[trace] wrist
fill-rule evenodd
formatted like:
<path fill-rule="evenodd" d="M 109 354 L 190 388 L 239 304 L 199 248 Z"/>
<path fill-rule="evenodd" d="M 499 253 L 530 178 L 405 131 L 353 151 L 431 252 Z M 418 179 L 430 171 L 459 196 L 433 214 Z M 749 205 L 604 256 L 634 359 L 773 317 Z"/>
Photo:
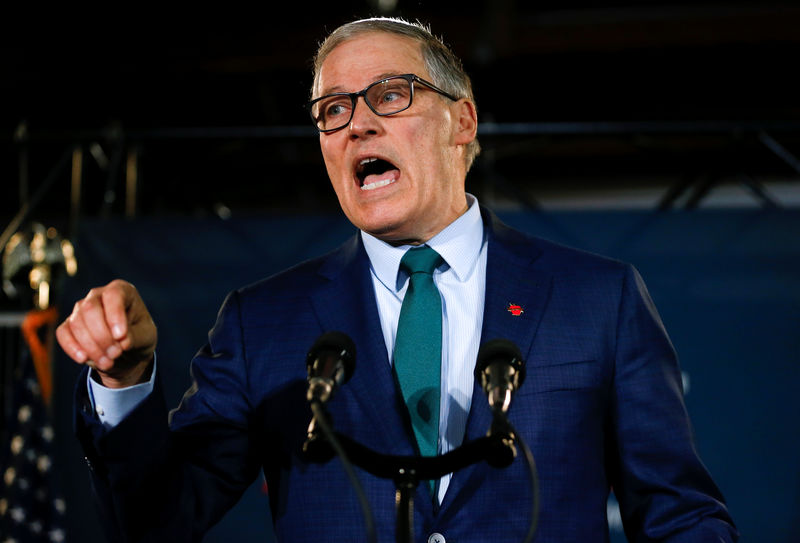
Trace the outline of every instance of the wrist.
<path fill-rule="evenodd" d="M 154 357 L 151 355 L 149 359 L 143 361 L 122 371 L 102 372 L 95 367 L 91 373 L 92 379 L 99 384 L 107 388 L 116 389 L 129 387 L 147 382 L 150 380 L 154 365 Z"/>

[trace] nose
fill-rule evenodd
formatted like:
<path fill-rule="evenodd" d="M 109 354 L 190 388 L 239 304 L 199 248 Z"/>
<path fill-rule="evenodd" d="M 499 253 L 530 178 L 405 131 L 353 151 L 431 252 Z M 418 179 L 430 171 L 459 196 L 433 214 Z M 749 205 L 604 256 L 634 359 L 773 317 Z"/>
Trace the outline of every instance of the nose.
<path fill-rule="evenodd" d="M 374 113 L 367 105 L 363 96 L 358 99 L 357 98 L 350 123 L 348 128 L 351 139 L 355 139 L 377 135 L 382 131 L 382 118 Z"/>

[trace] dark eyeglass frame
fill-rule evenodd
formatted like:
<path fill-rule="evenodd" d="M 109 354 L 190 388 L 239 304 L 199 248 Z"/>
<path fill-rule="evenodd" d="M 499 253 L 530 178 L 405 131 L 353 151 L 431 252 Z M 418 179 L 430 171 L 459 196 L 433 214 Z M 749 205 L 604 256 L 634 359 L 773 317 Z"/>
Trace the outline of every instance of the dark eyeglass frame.
<path fill-rule="evenodd" d="M 459 99 L 428 81 L 410 73 L 387 77 L 372 83 L 360 91 L 349 93 L 344 92 L 328 94 L 310 101 L 306 106 L 309 113 L 315 126 L 320 132 L 325 133 L 336 131 L 348 125 L 351 121 L 353 117 L 357 103 L 358 97 L 363 97 L 365 103 L 373 113 L 379 116 L 390 116 L 409 109 L 413 103 L 415 82 L 419 83 L 444 96 L 453 101 L 458 101 Z M 394 79 L 403 79 L 407 81 L 410 87 L 409 102 L 406 107 L 390 113 L 381 113 L 376 110 L 366 97 L 369 90 L 377 85 L 381 84 Z M 317 102 L 337 96 L 349 97 L 351 102 L 350 116 L 342 125 L 335 128 L 325 129 L 318 128 L 318 118 L 313 115 L 313 107 Z"/>

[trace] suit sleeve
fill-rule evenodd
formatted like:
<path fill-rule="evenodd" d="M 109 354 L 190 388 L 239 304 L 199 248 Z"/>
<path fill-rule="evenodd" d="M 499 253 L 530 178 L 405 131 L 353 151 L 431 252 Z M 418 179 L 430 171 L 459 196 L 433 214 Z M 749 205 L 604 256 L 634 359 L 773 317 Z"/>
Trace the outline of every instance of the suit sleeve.
<path fill-rule="evenodd" d="M 726 508 L 721 494 L 697 455 L 687 412 L 684 404 L 680 371 L 674 350 L 641 277 L 635 269 L 628 267 L 624 279 L 620 302 L 616 342 L 616 363 L 611 416 L 614 440 L 611 457 L 616 459 L 617 465 L 612 468 L 614 491 L 619 501 L 626 534 L 630 541 L 663 541 L 673 543 L 737 541 L 738 535 Z"/>
<path fill-rule="evenodd" d="M 259 472 L 259 446 L 252 429 L 247 391 L 247 359 L 242 345 L 239 306 L 236 293 L 227 299 L 209 336 L 209 342 L 192 360 L 192 385 L 175 411 L 168 413 L 158 378 L 154 391 L 117 426 L 107 432 L 92 412 L 86 392 L 85 376 L 80 377 L 76 395 L 77 405 L 76 432 L 84 448 L 103 525 L 109 541 L 131 542 L 140 541 L 196 541 L 233 506 Z"/>

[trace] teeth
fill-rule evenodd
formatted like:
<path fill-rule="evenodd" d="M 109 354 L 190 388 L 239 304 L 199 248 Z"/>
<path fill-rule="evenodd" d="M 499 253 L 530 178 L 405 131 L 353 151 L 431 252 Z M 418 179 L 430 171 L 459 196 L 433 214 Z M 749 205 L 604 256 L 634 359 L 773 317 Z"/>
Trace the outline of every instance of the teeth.
<path fill-rule="evenodd" d="M 371 158 L 366 158 L 362 160 L 359 164 L 361 166 L 373 162 L 377 160 L 377 158 L 373 157 L 369 157 Z"/>
<path fill-rule="evenodd" d="M 386 179 L 378 181 L 365 185 L 361 186 L 361 190 L 373 190 L 387 185 L 395 182 L 395 179 L 389 178 L 391 179 Z"/>

